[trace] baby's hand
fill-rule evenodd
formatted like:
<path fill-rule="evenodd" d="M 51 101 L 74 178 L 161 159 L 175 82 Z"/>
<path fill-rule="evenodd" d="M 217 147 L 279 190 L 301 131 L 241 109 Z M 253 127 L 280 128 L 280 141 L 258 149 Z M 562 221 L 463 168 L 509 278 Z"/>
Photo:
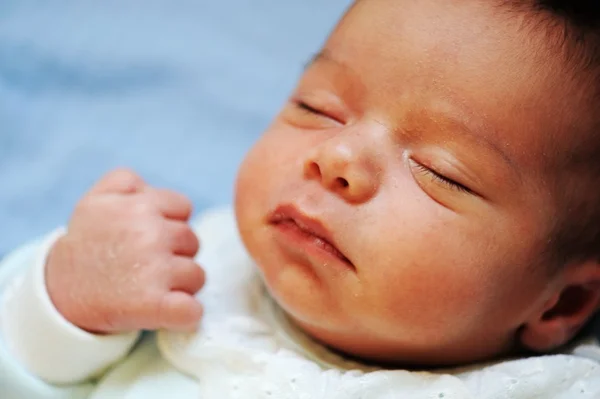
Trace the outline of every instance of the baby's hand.
<path fill-rule="evenodd" d="M 204 284 L 204 272 L 193 260 L 199 246 L 197 238 L 187 223 L 191 213 L 191 203 L 183 196 L 170 191 L 156 189 L 147 185 L 134 173 L 122 169 L 106 175 L 77 205 L 68 227 L 68 233 L 55 244 L 50 253 L 46 267 L 46 283 L 50 297 L 58 311 L 71 323 L 85 330 L 96 333 L 116 333 L 148 329 L 193 330 L 201 317 L 202 307 L 193 296 Z"/>

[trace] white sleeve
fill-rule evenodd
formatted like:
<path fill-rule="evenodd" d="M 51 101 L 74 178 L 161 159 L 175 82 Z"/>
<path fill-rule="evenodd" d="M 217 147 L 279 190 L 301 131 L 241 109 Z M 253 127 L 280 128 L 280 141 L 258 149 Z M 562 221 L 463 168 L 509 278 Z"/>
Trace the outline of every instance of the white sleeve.
<path fill-rule="evenodd" d="M 65 231 L 61 229 L 53 233 L 39 245 L 31 247 L 32 255 L 26 258 L 29 264 L 15 265 L 2 265 L 16 270 L 4 284 L 0 280 L 0 338 L 9 351 L 27 370 L 46 382 L 57 385 L 78 383 L 96 377 L 127 355 L 139 337 L 139 332 L 126 334 L 101 336 L 88 333 L 74 326 L 61 316 L 52 303 L 45 285 L 45 267 L 47 255 L 52 246 Z"/>

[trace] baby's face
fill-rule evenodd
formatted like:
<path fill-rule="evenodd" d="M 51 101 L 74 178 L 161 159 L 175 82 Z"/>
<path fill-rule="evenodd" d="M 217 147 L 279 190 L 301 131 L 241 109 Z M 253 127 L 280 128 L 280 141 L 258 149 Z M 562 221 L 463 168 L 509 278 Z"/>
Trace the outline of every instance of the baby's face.
<path fill-rule="evenodd" d="M 548 299 L 553 281 L 540 261 L 555 210 L 548 192 L 548 166 L 544 155 L 565 121 L 568 113 L 558 102 L 565 93 L 551 67 L 535 58 L 536 40 L 526 41 L 520 22 L 480 2 L 370 0 L 359 2 L 340 24 L 304 74 L 293 96 L 244 162 L 238 180 L 236 210 L 242 238 L 259 267 L 272 294 L 298 325 L 322 342 L 347 353 L 376 360 L 432 364 L 467 362 L 492 356 L 512 348 L 518 328 Z"/>

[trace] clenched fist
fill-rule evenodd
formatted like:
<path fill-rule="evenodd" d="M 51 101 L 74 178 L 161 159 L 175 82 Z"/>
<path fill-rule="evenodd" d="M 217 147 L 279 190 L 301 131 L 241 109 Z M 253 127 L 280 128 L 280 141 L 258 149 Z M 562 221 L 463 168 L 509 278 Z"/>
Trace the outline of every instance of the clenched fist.
<path fill-rule="evenodd" d="M 204 273 L 193 259 L 199 247 L 197 238 L 187 223 L 191 213 L 191 203 L 183 196 L 174 192 L 153 188 L 144 183 L 140 177 L 126 170 L 117 170 L 104 177 L 77 205 L 69 224 L 67 234 L 58 240 L 50 252 L 46 267 L 46 284 L 51 299 L 58 311 L 71 323 L 92 333 L 116 333 L 147 329 L 193 330 L 201 317 L 203 309 L 193 296 L 204 284 Z"/>

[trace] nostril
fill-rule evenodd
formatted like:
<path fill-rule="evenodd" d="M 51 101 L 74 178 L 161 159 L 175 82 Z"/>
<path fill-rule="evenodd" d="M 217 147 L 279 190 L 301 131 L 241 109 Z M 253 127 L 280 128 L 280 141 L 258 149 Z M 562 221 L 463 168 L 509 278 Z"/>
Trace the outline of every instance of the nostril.
<path fill-rule="evenodd" d="M 339 177 L 336 180 L 337 184 L 341 187 L 343 188 L 347 188 L 349 186 L 349 182 L 346 179 Z"/>
<path fill-rule="evenodd" d="M 314 178 L 321 178 L 321 171 L 319 165 L 315 162 L 310 162 L 307 166 L 306 170 L 307 176 Z"/>

